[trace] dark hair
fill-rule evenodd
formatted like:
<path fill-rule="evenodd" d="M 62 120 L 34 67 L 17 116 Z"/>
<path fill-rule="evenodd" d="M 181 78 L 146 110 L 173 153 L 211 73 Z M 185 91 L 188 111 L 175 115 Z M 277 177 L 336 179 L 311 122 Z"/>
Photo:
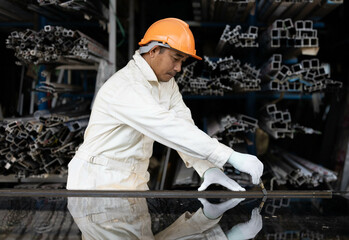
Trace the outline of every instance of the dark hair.
<path fill-rule="evenodd" d="M 167 48 L 160 46 L 159 45 L 160 51 L 159 53 L 162 54 L 165 50 Z"/>

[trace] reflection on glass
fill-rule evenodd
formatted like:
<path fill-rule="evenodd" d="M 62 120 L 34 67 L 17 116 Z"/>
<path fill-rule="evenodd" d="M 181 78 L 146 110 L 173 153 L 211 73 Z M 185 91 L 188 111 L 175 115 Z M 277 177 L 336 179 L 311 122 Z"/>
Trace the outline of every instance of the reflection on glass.
<path fill-rule="evenodd" d="M 147 200 L 143 198 L 76 198 L 72 197 L 68 199 L 68 208 L 75 221 L 82 233 L 82 239 L 181 239 L 249 239 L 255 237 L 262 227 L 262 219 L 258 208 L 253 210 L 249 221 L 232 226 L 228 231 L 224 232 L 219 224 L 223 214 L 236 206 L 245 199 L 231 199 L 225 202 L 217 204 L 213 204 L 205 199 L 199 199 L 203 207 L 201 207 L 196 211 L 191 212 L 187 211 L 185 212 L 173 222 L 160 232 L 153 234 L 151 218 L 148 208 Z"/>

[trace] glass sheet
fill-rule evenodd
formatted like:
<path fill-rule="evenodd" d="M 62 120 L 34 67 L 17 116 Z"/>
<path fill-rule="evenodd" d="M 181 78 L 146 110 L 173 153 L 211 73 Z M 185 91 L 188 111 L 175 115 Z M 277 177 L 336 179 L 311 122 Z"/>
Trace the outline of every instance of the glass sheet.
<path fill-rule="evenodd" d="M 200 199 L 194 198 L 154 198 L 80 197 L 22 197 L 0 196 L 0 239 L 83 239 L 137 239 L 268 239 L 272 240 L 287 239 L 349 239 L 349 207 L 348 200 L 340 196 L 335 196 L 331 199 L 315 198 L 300 198 L 266 199 L 263 206 L 261 198 Z"/>

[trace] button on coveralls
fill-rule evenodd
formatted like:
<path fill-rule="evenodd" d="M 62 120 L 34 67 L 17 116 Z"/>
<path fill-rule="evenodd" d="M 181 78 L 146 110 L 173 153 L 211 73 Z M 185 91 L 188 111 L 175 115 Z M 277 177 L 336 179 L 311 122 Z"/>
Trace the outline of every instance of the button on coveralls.
<path fill-rule="evenodd" d="M 68 165 L 68 176 L 67 189 L 74 189 L 133 190 L 148 190 L 147 183 L 149 179 L 148 167 L 153 148 L 154 140 L 173 149 L 177 150 L 187 167 L 193 167 L 201 177 L 207 169 L 214 167 L 222 168 L 232 154 L 233 150 L 210 137 L 194 125 L 190 111 L 184 103 L 174 78 L 166 82 L 160 82 L 151 68 L 137 50 L 133 57 L 126 66 L 114 74 L 99 90 L 94 102 L 89 122 L 84 135 L 84 141 Z"/>

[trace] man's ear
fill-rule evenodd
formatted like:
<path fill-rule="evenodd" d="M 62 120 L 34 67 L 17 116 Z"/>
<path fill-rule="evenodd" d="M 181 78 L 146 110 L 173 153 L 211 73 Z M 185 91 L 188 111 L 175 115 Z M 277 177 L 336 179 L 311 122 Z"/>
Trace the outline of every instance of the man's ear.
<path fill-rule="evenodd" d="M 159 46 L 155 46 L 148 52 L 150 56 L 150 57 L 154 57 L 160 50 L 160 47 Z"/>

